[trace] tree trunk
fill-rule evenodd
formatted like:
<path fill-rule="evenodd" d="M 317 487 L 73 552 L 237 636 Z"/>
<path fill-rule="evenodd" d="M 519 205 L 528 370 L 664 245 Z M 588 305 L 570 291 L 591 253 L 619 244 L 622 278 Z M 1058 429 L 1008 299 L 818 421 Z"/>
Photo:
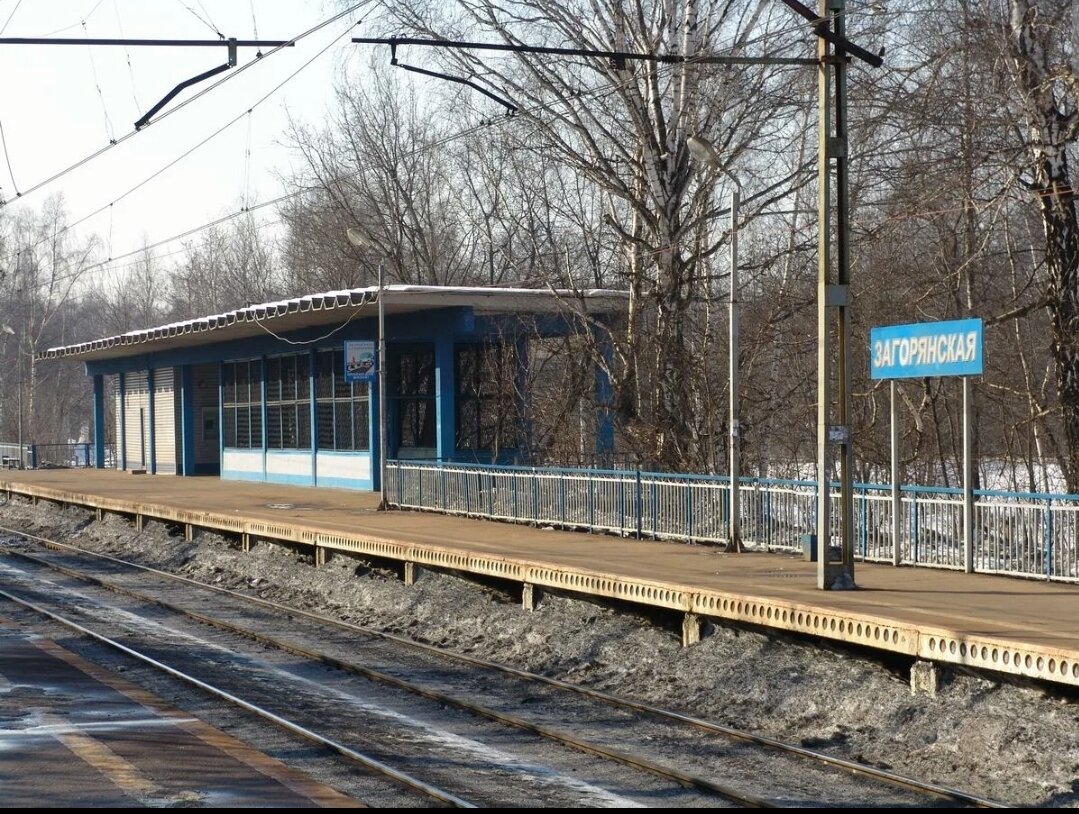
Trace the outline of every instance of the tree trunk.
<path fill-rule="evenodd" d="M 1044 257 L 1047 278 L 1047 305 L 1052 322 L 1052 351 L 1056 366 L 1056 381 L 1066 444 L 1064 475 L 1070 493 L 1079 489 L 1079 228 L 1067 152 L 1068 143 L 1076 139 L 1077 115 L 1074 105 L 1061 98 L 1057 86 L 1060 71 L 1053 64 L 1046 45 L 1047 28 L 1039 25 L 1039 8 L 1035 0 L 1011 0 L 1010 14 L 1011 42 L 1020 88 L 1023 93 L 1029 133 L 1029 148 L 1034 178 L 1032 188 L 1038 199 L 1045 238 Z"/>

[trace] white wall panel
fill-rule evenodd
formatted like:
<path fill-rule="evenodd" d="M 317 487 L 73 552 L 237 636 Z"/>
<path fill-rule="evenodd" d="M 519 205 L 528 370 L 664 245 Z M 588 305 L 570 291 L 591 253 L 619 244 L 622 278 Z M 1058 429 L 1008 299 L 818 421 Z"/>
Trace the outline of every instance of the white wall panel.
<path fill-rule="evenodd" d="M 277 452 L 269 450 L 266 456 L 266 465 L 267 475 L 275 475 L 312 478 L 312 458 L 310 452 L 303 452 L 299 454 Z"/>
<path fill-rule="evenodd" d="M 372 476 L 372 463 L 370 453 L 342 454 L 344 453 L 326 454 L 320 451 L 317 462 L 317 473 L 320 480 L 324 478 L 334 478 L 358 480 L 370 480 Z"/>
<path fill-rule="evenodd" d="M 223 455 L 222 466 L 222 474 L 230 472 L 258 475 L 260 479 L 263 473 L 263 454 L 261 450 L 226 450 Z"/>

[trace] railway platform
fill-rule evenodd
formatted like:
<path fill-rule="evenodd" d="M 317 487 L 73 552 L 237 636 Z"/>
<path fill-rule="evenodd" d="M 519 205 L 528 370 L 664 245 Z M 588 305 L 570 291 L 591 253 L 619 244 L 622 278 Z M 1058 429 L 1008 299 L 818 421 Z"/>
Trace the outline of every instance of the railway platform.
<path fill-rule="evenodd" d="M 0 492 L 133 516 L 139 524 L 150 518 L 182 526 L 189 537 L 202 528 L 238 536 L 246 547 L 259 538 L 310 547 L 317 563 L 339 551 L 402 562 L 407 582 L 422 568 L 449 570 L 521 583 L 526 607 L 543 588 L 620 600 L 685 613 L 683 642 L 693 643 L 705 618 L 732 622 L 840 641 L 937 663 L 959 665 L 1079 687 L 1079 586 L 933 569 L 858 563 L 856 591 L 822 592 L 815 588 L 814 565 L 786 554 L 727 554 L 710 547 L 580 533 L 417 512 L 377 510 L 378 495 L 365 492 L 190 478 L 155 477 L 105 470 L 43 470 L 5 473 Z"/>

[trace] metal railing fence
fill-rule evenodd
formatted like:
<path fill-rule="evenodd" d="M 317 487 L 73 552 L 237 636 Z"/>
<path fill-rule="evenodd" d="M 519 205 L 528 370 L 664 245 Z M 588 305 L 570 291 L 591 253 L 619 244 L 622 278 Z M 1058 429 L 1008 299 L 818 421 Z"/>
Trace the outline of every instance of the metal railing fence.
<path fill-rule="evenodd" d="M 707 543 L 726 541 L 729 507 L 729 478 L 722 476 L 680 475 L 624 470 L 514 467 L 419 461 L 387 462 L 387 500 L 393 506 L 515 522 L 618 534 L 632 537 Z M 974 571 L 1079 582 L 1079 495 L 1028 493 L 981 490 L 974 493 Z M 864 561 L 893 562 L 893 546 L 898 544 L 900 564 L 956 569 L 964 568 L 961 488 L 902 486 L 900 493 L 900 539 L 893 540 L 893 504 L 890 485 L 854 484 L 855 557 Z M 807 535 L 816 534 L 816 481 L 740 478 L 740 518 L 743 543 L 751 549 L 801 552 Z M 833 519 L 838 524 L 839 494 L 833 492 Z"/>
<path fill-rule="evenodd" d="M 37 469 L 42 468 L 92 468 L 97 466 L 95 445 L 91 442 L 78 442 L 76 443 L 56 443 L 48 444 L 32 443 L 20 445 L 16 443 L 0 443 L 0 466 L 7 468 Z M 103 467 L 110 468 L 115 467 L 115 444 L 106 443 Z"/>

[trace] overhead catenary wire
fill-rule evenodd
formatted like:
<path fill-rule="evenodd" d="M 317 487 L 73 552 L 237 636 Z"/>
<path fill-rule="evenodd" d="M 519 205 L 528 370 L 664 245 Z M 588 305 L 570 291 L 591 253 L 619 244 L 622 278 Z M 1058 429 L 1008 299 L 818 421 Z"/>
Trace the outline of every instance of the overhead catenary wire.
<path fill-rule="evenodd" d="M 244 167 L 243 188 L 242 192 L 243 210 L 246 211 L 250 204 L 250 186 L 252 155 L 252 118 L 253 108 L 247 110 L 247 121 L 246 144 L 244 156 Z"/>
<path fill-rule="evenodd" d="M 86 14 L 82 15 L 79 21 L 54 30 L 44 35 L 46 37 L 52 37 L 58 34 L 78 28 L 84 23 L 87 22 L 104 2 L 104 0 L 98 0 Z M 4 32 L 0 30 L 0 36 Z"/>
<path fill-rule="evenodd" d="M 182 0 L 177 0 L 179 4 L 220 38 L 225 40 L 225 37 L 217 27 L 213 24 L 201 3 L 198 4 L 203 10 L 205 17 L 196 12 L 192 6 Z"/>
<path fill-rule="evenodd" d="M 252 22 L 254 39 L 258 40 L 258 31 L 257 22 L 254 5 L 254 0 L 249 0 L 249 4 Z M 260 57 L 262 56 L 261 51 L 256 51 L 256 58 Z"/>
<path fill-rule="evenodd" d="M 170 169 L 246 117 L 250 123 L 250 112 L 270 98 L 299 74 L 322 56 L 343 38 L 349 34 L 354 25 L 350 23 L 343 32 L 328 43 L 305 62 L 250 106 L 248 110 L 234 117 L 179 155 L 110 201 L 76 220 L 69 223 L 48 238 L 43 238 L 34 244 L 24 247 L 25 250 L 31 250 L 70 231 L 120 202 Z"/>
<path fill-rule="evenodd" d="M 22 197 L 26 197 L 77 170 L 142 132 L 148 131 L 153 124 L 157 124 L 187 107 L 225 83 L 237 77 L 261 60 L 256 60 L 239 66 L 218 80 L 167 110 L 159 114 L 154 120 L 139 130 L 132 130 L 49 176 L 23 190 Z M 375 0 L 363 0 L 324 20 L 265 53 L 262 58 L 267 58 L 292 45 L 312 35 Z M 0 203 L 1 208 L 10 202 Z"/>
<path fill-rule="evenodd" d="M 138 99 L 135 80 L 131 58 L 130 49 L 125 46 L 124 51 L 131 85 L 132 95 L 136 110 L 141 110 L 142 106 Z M 121 38 L 125 38 L 124 29 L 118 6 L 118 0 L 113 0 L 113 6 L 120 36 Z"/>
<path fill-rule="evenodd" d="M 326 185 L 302 187 L 276 197 L 212 219 L 204 223 L 137 249 L 117 256 L 112 260 L 121 260 L 191 236 L 200 232 L 233 220 L 242 215 L 280 204 L 304 194 L 326 191 Z M 402 158 L 416 156 L 469 136 L 500 123 L 514 120 L 507 117 L 499 120 L 486 120 L 445 137 L 402 153 Z M 563 98 L 539 105 L 524 111 L 525 115 L 535 115 L 559 106 L 592 97 L 603 97 L 615 93 L 635 80 L 628 78 L 619 82 L 578 94 L 571 98 Z M 68 276 L 82 276 L 103 267 L 104 263 L 95 263 Z M 333 179 L 330 183 L 336 183 L 361 173 L 362 169 Z M 100 209 L 78 221 L 82 222 L 99 213 Z M 671 70 L 673 66 L 661 66 L 659 70 Z M 142 186 L 152 179 L 143 179 Z M 153 175 L 159 175 L 167 166 Z M 73 228 L 78 222 L 66 227 Z"/>
<path fill-rule="evenodd" d="M 2 27 L 0 27 L 0 35 L 3 35 L 19 8 L 21 6 L 22 0 L 16 0 L 15 4 L 11 12 Z"/>
<path fill-rule="evenodd" d="M 91 68 L 91 74 L 101 105 L 105 123 L 107 136 L 111 144 L 115 142 L 115 133 L 105 100 L 97 72 L 95 61 L 92 48 L 87 45 L 87 51 Z M 84 37 L 88 37 L 87 23 L 83 20 L 82 26 Z"/>
<path fill-rule="evenodd" d="M 6 141 L 6 136 L 3 129 L 2 121 L 0 121 L 0 144 L 2 144 L 5 160 L 14 191 L 17 197 L 21 195 L 18 189 L 17 183 L 14 177 L 11 160 Z"/>
<path fill-rule="evenodd" d="M 142 130 L 133 130 L 118 138 L 115 142 L 106 145 L 29 187 L 23 192 L 23 196 L 27 196 L 50 184 L 96 159 L 114 147 L 137 135 Z M 256 62 L 250 62 L 242 66 L 173 107 L 157 116 L 152 124 L 162 121 L 251 67 Z M 326 26 L 376 0 L 362 0 L 291 39 L 284 45 L 278 46 L 263 55 L 268 57 L 290 44 L 296 43 Z M 768 33 L 743 42 L 735 42 L 724 50 L 741 49 L 775 37 L 814 27 L 807 23 L 798 23 L 777 31 Z M 848 9 L 831 16 L 832 18 L 855 13 L 866 14 L 870 12 L 858 12 Z M 873 16 L 895 16 L 906 12 L 889 12 L 884 15 L 875 12 Z M 0 203 L 0 209 L 5 204 Z"/>
<path fill-rule="evenodd" d="M 303 194 L 314 192 L 326 192 L 328 184 L 309 187 L 303 187 L 253 206 L 249 206 L 228 214 L 220 216 L 200 225 L 163 239 L 151 244 L 112 259 L 121 259 L 180 240 L 202 231 L 232 220 L 244 214 L 281 203 Z M 536 105 L 524 111 L 523 115 L 535 115 L 564 104 L 569 104 L 582 99 L 596 96 L 600 98 L 617 92 L 624 87 L 636 81 L 636 77 L 631 76 L 621 81 L 576 94 L 571 97 L 564 97 L 545 103 Z M 478 124 L 471 126 L 444 138 L 403 153 L 407 156 L 418 155 L 425 151 L 468 136 L 497 123 L 497 120 L 485 120 Z M 808 28 L 812 28 L 814 24 L 808 23 L 798 23 L 777 31 L 768 33 L 747 41 L 736 41 L 724 50 L 743 49 L 749 45 L 789 33 Z M 124 193 L 117 201 L 144 185 L 216 135 L 219 130 L 200 143 L 183 155 Z M 657 66 L 657 71 L 668 71 L 716 55 L 719 51 L 713 50 L 676 65 L 669 64 Z M 311 29 L 301 36 L 305 36 L 367 3 L 358 3 L 345 11 Z M 106 207 L 102 207 L 65 228 L 65 231 L 81 223 L 102 211 Z M 99 269 L 102 264 L 91 265 L 70 276 L 78 276 Z M 335 183 L 359 173 L 349 173 L 344 176 L 332 179 L 330 183 Z M 224 126 L 229 126 L 246 114 L 242 114 Z M 838 14 L 850 15 L 850 10 L 846 10 Z M 208 92 L 220 82 L 202 92 Z M 169 112 L 175 112 L 178 107 L 164 114 L 161 118 Z M 510 121 L 506 118 L 500 121 Z"/>

